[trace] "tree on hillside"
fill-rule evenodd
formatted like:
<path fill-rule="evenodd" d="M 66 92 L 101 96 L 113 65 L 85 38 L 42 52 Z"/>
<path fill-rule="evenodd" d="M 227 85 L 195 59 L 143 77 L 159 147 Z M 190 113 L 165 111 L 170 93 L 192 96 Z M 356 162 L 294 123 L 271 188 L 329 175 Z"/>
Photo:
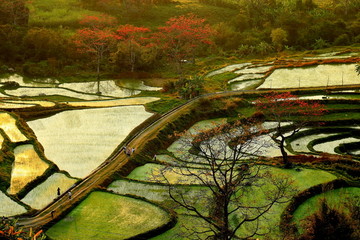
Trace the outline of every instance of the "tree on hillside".
<path fill-rule="evenodd" d="M 178 150 L 184 154 L 175 166 L 166 168 L 160 176 L 169 183 L 169 194 L 171 198 L 180 208 L 187 210 L 186 214 L 195 215 L 202 223 L 193 222 L 193 229 L 188 230 L 193 235 L 193 239 L 214 239 L 220 240 L 239 239 L 244 239 L 267 233 L 259 229 L 260 222 L 265 221 L 265 216 L 274 205 L 289 201 L 290 181 L 285 178 L 271 176 L 264 166 L 256 165 L 256 159 L 263 146 L 256 140 L 264 132 L 249 120 L 248 124 L 241 122 L 220 125 L 210 130 L 199 130 L 195 133 L 189 130 L 181 137 Z M 174 186 L 170 179 L 174 174 L 179 176 L 180 181 L 184 181 L 188 184 L 201 186 L 201 194 L 195 196 Z M 241 228 L 248 231 L 237 231 Z"/>
<path fill-rule="evenodd" d="M 299 99 L 298 97 L 288 92 L 280 93 L 273 92 L 273 93 L 268 94 L 257 100 L 256 104 L 257 110 L 261 112 L 271 121 L 275 121 L 277 124 L 275 131 L 271 135 L 271 137 L 279 147 L 283 158 L 283 162 L 286 167 L 290 167 L 291 165 L 288 159 L 288 155 L 285 149 L 285 141 L 293 136 L 308 124 L 311 118 L 323 115 L 326 111 L 324 105 L 317 102 L 310 102 Z"/>
<path fill-rule="evenodd" d="M 286 31 L 281 28 L 276 28 L 271 31 L 271 38 L 275 48 L 280 52 L 283 49 L 284 45 L 287 41 L 287 37 L 288 35 Z"/>
<path fill-rule="evenodd" d="M 359 76 L 360 74 L 360 63 L 357 63 L 355 67 L 357 68 L 355 69 Z"/>
<path fill-rule="evenodd" d="M 0 24 L 24 25 L 28 25 L 29 14 L 29 10 L 26 5 L 27 1 L 25 0 L 0 0 Z"/>
<path fill-rule="evenodd" d="M 142 53 L 146 52 L 151 46 L 147 40 L 145 34 L 150 32 L 149 28 L 142 27 L 138 27 L 131 25 L 122 25 L 117 28 L 115 37 L 118 41 L 117 52 L 114 54 L 118 56 L 124 54 L 128 66 L 130 66 L 131 72 L 134 72 L 136 63 L 140 61 Z"/>
<path fill-rule="evenodd" d="M 64 57 L 65 55 L 67 43 L 67 39 L 61 35 L 58 32 L 51 29 L 41 28 L 30 28 L 27 32 L 23 40 L 24 41 L 24 45 L 27 49 L 26 54 L 28 59 L 31 59 L 37 61 L 46 60 L 50 58 L 54 58 L 54 59 L 58 60 Z"/>
<path fill-rule="evenodd" d="M 91 55 L 95 59 L 96 65 L 97 78 L 99 79 L 100 73 L 100 66 L 105 54 L 108 52 L 111 46 L 114 41 L 114 35 L 112 31 L 108 30 L 92 29 L 88 28 L 78 29 L 74 37 L 74 42 L 78 48 L 79 52 L 83 53 L 87 53 Z"/>
<path fill-rule="evenodd" d="M 170 18 L 166 23 L 166 26 L 158 28 L 159 32 L 155 34 L 155 38 L 167 57 L 176 65 L 179 75 L 182 75 L 182 64 L 186 61 L 190 60 L 194 61 L 195 56 L 198 49 L 203 46 L 212 44 L 210 38 L 212 34 L 212 30 L 208 24 L 205 24 L 205 19 L 199 18 L 193 14 L 187 14 L 189 15 Z"/>
<path fill-rule="evenodd" d="M 117 22 L 116 18 L 106 14 L 102 14 L 98 16 L 90 16 L 92 15 L 85 16 L 81 19 L 79 23 L 83 26 L 87 28 L 100 30 L 111 27 L 115 26 Z"/>
<path fill-rule="evenodd" d="M 353 220 L 348 216 L 336 209 L 329 206 L 327 202 L 323 199 L 320 204 L 320 209 L 315 213 L 309 216 L 303 224 L 304 229 L 305 233 L 300 236 L 299 240 L 320 240 L 324 239 L 333 240 L 342 239 L 353 240 L 360 239 L 354 235 L 354 231 L 358 229 L 358 225 L 353 228 L 351 223 Z"/>
<path fill-rule="evenodd" d="M 106 15 L 99 16 L 87 16 L 83 18 L 80 23 L 87 27 L 76 30 L 73 40 L 79 52 L 87 54 L 92 57 L 95 62 L 98 81 L 100 77 L 100 67 L 103 60 L 105 56 L 113 45 L 114 41 L 114 33 L 110 28 L 114 22 L 113 18 Z M 100 93 L 99 90 L 99 83 L 98 86 L 98 93 Z"/>

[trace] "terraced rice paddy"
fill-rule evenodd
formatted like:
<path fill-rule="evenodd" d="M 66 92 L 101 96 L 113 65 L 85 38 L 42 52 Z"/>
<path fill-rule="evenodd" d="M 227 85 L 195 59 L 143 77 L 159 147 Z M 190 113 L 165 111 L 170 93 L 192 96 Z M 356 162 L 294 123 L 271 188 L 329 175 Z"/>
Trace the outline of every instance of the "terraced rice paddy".
<path fill-rule="evenodd" d="M 130 132 L 133 129 L 153 114 L 146 112 L 144 106 L 125 106 L 123 107 L 105 108 L 69 111 L 63 112 L 48 118 L 28 122 L 28 124 L 33 130 L 39 141 L 44 146 L 45 155 L 52 161 L 62 170 L 69 172 L 71 176 L 81 178 L 86 176 L 108 158 L 115 149 Z"/>
<path fill-rule="evenodd" d="M 197 172 L 204 171 L 198 168 L 205 168 L 204 165 L 197 163 L 197 156 L 189 157 L 188 149 L 183 147 L 182 141 L 189 140 L 184 136 L 173 143 L 167 150 L 171 152 L 177 158 L 164 154 L 157 156 L 157 160 L 165 165 L 149 163 L 137 168 L 126 177 L 134 181 L 124 180 L 120 180 L 113 183 L 109 186 L 110 190 L 124 194 L 126 193 L 143 197 L 153 201 L 162 202 L 167 204 L 171 201 L 166 190 L 166 186 L 159 184 L 168 182 L 176 187 L 174 189 L 188 188 L 187 192 L 194 194 L 190 199 L 198 199 L 203 201 L 205 196 L 205 188 L 202 192 L 201 197 L 196 197 L 196 192 L 187 184 L 201 184 L 187 176 L 182 176 L 181 173 L 188 173 L 188 168 L 192 171 Z M 271 167 L 267 167 L 260 172 L 269 171 L 274 178 L 287 178 L 291 179 L 293 188 L 296 192 L 305 190 L 315 185 L 331 181 L 338 177 L 325 171 L 319 170 L 302 168 L 296 169 L 286 169 Z M 278 225 L 282 213 L 286 207 L 287 203 L 275 205 L 266 215 L 267 221 L 261 221 L 259 228 L 262 230 L 271 230 L 272 238 L 280 237 L 280 231 Z M 263 191 L 255 187 L 249 191 L 250 195 L 244 198 L 243 203 L 248 203 L 252 205 L 256 203 L 260 203 L 265 198 L 264 193 L 271 190 L 271 185 L 267 185 Z M 195 124 L 190 130 L 194 133 L 204 130 L 213 128 L 218 124 L 226 122 L 224 118 L 213 121 L 209 120 Z M 155 239 L 163 239 L 176 238 L 177 234 L 185 227 L 180 226 L 187 223 L 178 223 L 176 227 L 154 238 Z M 254 223 L 249 223 L 240 228 L 237 234 L 240 236 L 246 233 L 250 233 Z M 274 122 L 266 122 L 263 128 L 268 129 L 272 128 L 277 124 Z M 187 212 L 180 209 L 176 209 L 181 219 L 186 216 Z M 200 203 L 195 201 L 194 205 L 198 206 L 209 205 L 206 203 Z M 164 174 L 168 181 L 164 181 L 162 174 L 158 174 L 165 169 Z M 264 148 L 267 154 L 272 155 L 270 149 L 272 148 Z M 271 140 L 262 137 L 262 141 L 266 142 Z M 269 181 L 265 179 L 263 182 L 268 184 Z M 183 168 L 185 162 L 187 167 Z M 261 235 L 256 237 L 262 239 Z"/>
<path fill-rule="evenodd" d="M 154 168 L 160 168 L 160 166 L 147 164 L 134 170 L 127 178 L 132 179 L 136 179 L 136 181 L 121 180 L 113 182 L 108 189 L 125 194 L 131 194 L 147 198 L 147 199 L 163 203 L 171 201 L 166 190 L 167 186 L 157 185 L 155 180 L 158 176 L 154 170 Z M 337 178 L 336 176 L 325 171 L 301 168 L 300 170 L 290 169 L 284 169 L 272 167 L 268 167 L 261 171 L 269 171 L 275 178 L 289 178 L 293 181 L 292 185 L 295 187 L 296 191 L 301 191 L 318 184 L 331 181 Z M 266 214 L 267 220 L 261 223 L 260 228 L 262 230 L 267 230 L 272 229 L 272 236 L 276 238 L 277 234 L 279 234 L 278 223 L 280 220 L 280 216 L 287 204 L 286 203 L 274 206 L 269 213 Z M 175 189 L 187 188 L 188 196 L 193 196 L 188 199 L 193 199 L 195 205 L 201 208 L 201 206 L 207 206 L 209 204 L 197 202 L 197 199 L 203 201 L 205 197 L 206 189 L 202 190 L 200 186 L 199 186 L 201 193 L 196 191 L 195 187 L 189 187 L 185 185 L 181 187 L 177 185 Z M 263 201 L 263 192 L 259 189 L 255 188 L 250 190 L 248 195 L 243 200 L 243 204 L 247 203 L 254 204 Z M 155 239 L 169 239 L 171 237 L 176 238 L 176 234 L 182 229 L 181 224 L 187 224 L 183 222 L 178 224 L 175 228 L 170 230 L 165 233 L 154 238 Z M 254 226 L 251 224 L 246 224 L 243 228 L 239 230 L 239 235 L 244 234 Z M 180 214 L 180 219 L 186 216 L 186 211 L 180 209 L 176 209 L 177 213 Z M 265 192 L 271 189 L 270 185 L 265 188 Z M 193 227 L 197 225 L 192 225 Z"/>
<path fill-rule="evenodd" d="M 132 171 L 128 178 L 140 181 L 146 181 L 155 183 L 160 182 L 165 184 L 167 181 L 171 184 L 182 184 L 186 185 L 191 184 L 199 184 L 201 183 L 196 177 L 184 176 L 180 173 L 190 173 L 204 174 L 204 170 L 192 169 L 188 169 L 190 170 L 175 167 L 169 168 L 163 165 L 149 163 L 141 166 Z"/>
<path fill-rule="evenodd" d="M 20 142 L 28 140 L 28 138 L 21 132 L 17 126 L 16 122 L 17 120 L 12 116 L 8 113 L 2 112 L 0 112 L 0 129 L 2 129 L 10 140 L 12 142 Z"/>
<path fill-rule="evenodd" d="M 337 147 L 341 144 L 355 142 L 359 141 L 359 138 L 343 138 L 345 139 L 341 139 L 332 141 L 327 141 L 323 143 L 314 145 L 313 147 L 315 151 L 323 152 L 327 153 L 336 154 L 335 149 Z"/>
<path fill-rule="evenodd" d="M 31 104 L 17 103 L 0 102 L 0 108 L 3 109 L 10 109 L 23 108 L 27 108 L 36 106 L 35 104 Z"/>
<path fill-rule="evenodd" d="M 91 101 L 71 102 L 67 102 L 66 104 L 70 106 L 79 107 L 79 106 L 90 107 L 107 107 L 124 106 L 137 105 L 141 105 L 155 101 L 159 100 L 159 98 L 151 97 L 136 97 L 134 98 L 130 98 L 118 99 L 112 100 L 114 99 L 109 100 L 97 101 Z"/>
<path fill-rule="evenodd" d="M 45 171 L 49 168 L 49 164 L 43 161 L 35 150 L 32 144 L 28 144 L 18 146 L 14 150 L 15 160 L 13 166 L 11 176 L 10 188 L 8 189 L 9 194 L 15 194 L 22 190 L 28 183 L 34 180 L 38 177 L 44 174 Z"/>
<path fill-rule="evenodd" d="M 67 89 L 59 88 L 35 88 L 25 87 L 21 87 L 15 90 L 7 90 L 6 93 L 7 94 L 11 96 L 24 97 L 46 96 L 54 96 L 58 95 L 75 98 L 86 100 L 111 99 L 109 98 L 111 97 L 105 97 L 96 95 L 95 92 L 92 94 L 85 94 L 77 92 L 72 91 Z"/>
<path fill-rule="evenodd" d="M 322 87 L 339 85 L 343 85 L 358 84 L 360 80 L 360 76 L 358 76 L 355 70 L 355 64 L 325 64 L 323 65 L 318 65 L 313 67 L 297 68 L 286 68 L 276 69 L 270 76 L 266 78 L 264 83 L 257 88 L 259 89 L 268 88 L 272 89 L 281 88 L 288 88 L 311 87 Z"/>
<path fill-rule="evenodd" d="M 21 76 L 17 74 L 13 74 L 5 78 L 0 78 L 0 83 L 12 82 L 16 82 L 17 83 L 21 86 L 26 87 L 55 87 L 58 82 L 57 80 L 53 79 L 42 79 L 41 82 L 34 79 L 27 81 Z"/>
<path fill-rule="evenodd" d="M 35 209 L 41 209 L 53 201 L 57 197 L 57 188 L 60 188 L 60 192 L 61 194 L 67 191 L 77 180 L 72 178 L 67 177 L 64 173 L 55 173 L 49 177 L 46 181 L 37 186 L 28 193 L 21 201 L 25 203 Z"/>
<path fill-rule="evenodd" d="M 144 201 L 132 198 L 104 192 L 92 192 L 85 200 L 65 217 L 48 230 L 46 234 L 52 238 L 58 240 L 65 240 L 72 239 L 83 240 L 114 239 L 127 239 L 161 226 L 169 222 L 170 218 L 166 212 L 160 208 L 154 205 Z M 106 216 L 106 219 L 98 217 L 100 216 Z"/>
<path fill-rule="evenodd" d="M 28 100 L 5 100 L 4 103 L 15 104 L 17 104 L 22 105 L 20 104 L 27 105 L 25 104 L 32 105 L 36 105 L 44 107 L 53 107 L 55 106 L 55 102 L 47 101 Z"/>
<path fill-rule="evenodd" d="M 141 81 L 120 81 L 123 87 L 117 86 L 114 80 L 105 80 L 100 82 L 94 81 L 89 82 L 65 83 L 60 84 L 56 79 L 42 79 L 40 82 L 35 79 L 25 81 L 22 76 L 15 74 L 5 78 L 0 79 L 0 83 L 11 82 L 15 82 L 19 84 L 19 88 L 6 90 L 4 97 L 12 96 L 19 97 L 51 96 L 57 96 L 59 95 L 74 98 L 85 100 L 97 100 L 119 98 L 129 97 L 138 94 L 142 91 L 159 91 L 161 88 L 147 86 Z"/>
<path fill-rule="evenodd" d="M 335 134 L 309 134 L 311 135 L 306 135 L 300 138 L 298 138 L 294 140 L 291 142 L 291 146 L 293 150 L 294 151 L 298 153 L 305 153 L 310 152 L 309 147 L 308 149 L 308 144 L 312 141 L 316 139 L 332 136 Z"/>
<path fill-rule="evenodd" d="M 355 200 L 360 198 L 360 188 L 352 187 L 348 187 L 346 188 L 342 188 L 329 191 L 315 196 L 309 199 L 302 204 L 298 207 L 294 214 L 293 221 L 301 230 L 301 224 L 305 218 L 313 214 L 320 208 L 320 204 L 321 200 L 325 199 L 329 206 L 345 213 L 345 214 L 349 214 L 349 209 L 343 206 L 350 203 L 351 200 Z"/>
<path fill-rule="evenodd" d="M 132 89 L 144 91 L 158 91 L 162 89 L 161 87 L 153 87 L 145 85 L 143 81 L 137 80 L 130 80 L 132 81 L 126 80 L 116 80 L 116 83 L 122 87 L 129 89 Z"/>
<path fill-rule="evenodd" d="M 140 93 L 140 91 L 138 90 L 131 89 L 121 88 L 114 83 L 116 82 L 108 80 L 110 81 L 102 81 L 101 80 L 99 89 L 100 91 L 102 96 L 106 96 L 116 98 L 120 98 L 132 96 Z M 98 89 L 97 82 L 81 82 L 79 83 L 68 83 L 60 84 L 59 87 L 86 94 L 92 94 L 97 93 Z"/>
<path fill-rule="evenodd" d="M 25 207 L 22 206 L 17 203 L 7 196 L 7 195 L 0 191 L 0 216 L 7 216 L 5 217 L 17 215 L 27 212 L 26 211 Z"/>
<path fill-rule="evenodd" d="M 241 69 L 247 66 L 251 65 L 251 63 L 242 63 L 240 64 L 236 64 L 230 65 L 214 71 L 208 74 L 206 77 L 210 77 L 216 75 L 227 72 L 232 72 L 238 69 Z"/>

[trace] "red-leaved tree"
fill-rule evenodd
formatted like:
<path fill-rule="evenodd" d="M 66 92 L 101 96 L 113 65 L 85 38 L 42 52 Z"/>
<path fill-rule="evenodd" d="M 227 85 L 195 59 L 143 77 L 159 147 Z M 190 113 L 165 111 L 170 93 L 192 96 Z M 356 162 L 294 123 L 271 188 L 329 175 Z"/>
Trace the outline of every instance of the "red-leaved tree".
<path fill-rule="evenodd" d="M 141 27 L 137 27 L 132 25 L 126 24 L 128 25 L 123 25 L 119 26 L 116 32 L 115 38 L 119 41 L 118 44 L 118 53 L 122 49 L 124 50 L 127 60 L 131 68 L 131 72 L 134 72 L 138 56 L 142 52 L 144 48 L 150 47 L 148 43 L 148 39 L 145 34 L 150 32 L 150 28 Z"/>
<path fill-rule="evenodd" d="M 94 16 L 90 16 L 92 15 L 86 16 L 85 16 L 81 19 L 79 23 L 83 26 L 86 27 L 93 29 L 102 29 L 111 27 L 115 26 L 115 25 L 117 22 L 116 18 L 113 17 L 106 14 L 100 14 L 102 15 Z"/>
<path fill-rule="evenodd" d="M 159 32 L 154 35 L 159 45 L 164 51 L 167 57 L 175 63 L 179 74 L 182 74 L 182 64 L 184 60 L 190 59 L 194 60 L 195 54 L 198 49 L 203 46 L 212 44 L 211 37 L 213 32 L 209 25 L 205 23 L 205 19 L 199 18 L 193 14 L 189 14 L 185 16 L 180 16 L 171 18 L 166 22 L 166 26 L 158 28 Z"/>
<path fill-rule="evenodd" d="M 276 128 L 271 137 L 279 147 L 282 154 L 284 166 L 289 168 L 291 165 L 288 159 L 288 155 L 285 149 L 285 140 L 293 136 L 309 123 L 309 121 L 315 121 L 314 117 L 321 116 L 326 112 L 324 105 L 315 101 L 305 101 L 294 95 L 289 92 L 281 93 L 272 92 L 264 96 L 256 101 L 257 110 L 263 113 L 268 120 L 274 121 L 277 123 Z"/>
<path fill-rule="evenodd" d="M 79 52 L 88 54 L 92 57 L 96 64 L 97 77 L 99 80 L 100 72 L 100 66 L 105 54 L 107 53 L 114 42 L 114 34 L 110 28 L 114 24 L 114 19 L 105 15 L 99 16 L 86 16 L 79 22 L 87 27 L 78 29 L 74 37 L 74 42 L 76 45 Z"/>

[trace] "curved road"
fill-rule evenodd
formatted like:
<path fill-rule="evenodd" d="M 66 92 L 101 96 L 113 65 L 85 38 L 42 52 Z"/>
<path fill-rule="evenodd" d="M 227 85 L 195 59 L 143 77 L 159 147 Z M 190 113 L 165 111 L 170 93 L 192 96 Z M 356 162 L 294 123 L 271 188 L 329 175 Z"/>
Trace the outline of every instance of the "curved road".
<path fill-rule="evenodd" d="M 27 228 L 32 228 L 37 229 L 47 224 L 72 208 L 74 204 L 80 201 L 90 193 L 95 188 L 100 186 L 106 179 L 117 171 L 127 163 L 131 159 L 122 152 L 122 148 L 118 148 L 120 149 L 112 155 L 88 176 L 75 186 L 70 189 L 72 195 L 70 200 L 67 192 L 62 195 L 43 209 L 38 212 L 33 217 L 24 217 L 19 219 L 18 224 Z M 254 90 L 250 91 L 235 91 L 216 93 L 201 96 L 190 101 L 176 108 L 165 114 L 160 118 L 136 134 L 128 141 L 127 146 L 131 148 L 135 147 L 137 152 L 142 152 L 142 143 L 148 141 L 153 138 L 162 127 L 167 123 L 179 116 L 191 106 L 201 99 L 207 98 L 211 96 L 227 97 L 240 95 L 243 94 L 251 94 L 255 93 L 259 94 L 264 91 Z M 319 89 L 317 88 L 309 88 L 312 89 Z"/>

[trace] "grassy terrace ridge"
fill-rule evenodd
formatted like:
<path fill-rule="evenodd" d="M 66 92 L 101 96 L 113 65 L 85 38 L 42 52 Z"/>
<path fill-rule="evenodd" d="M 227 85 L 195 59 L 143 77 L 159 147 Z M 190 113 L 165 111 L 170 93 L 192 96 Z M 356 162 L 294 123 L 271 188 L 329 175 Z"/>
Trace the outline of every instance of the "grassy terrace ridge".
<path fill-rule="evenodd" d="M 307 217 L 315 212 L 320 206 L 320 200 L 325 199 L 330 206 L 334 208 L 338 209 L 348 214 L 349 209 L 343 206 L 345 203 L 349 203 L 351 200 L 360 198 L 360 187 L 346 187 L 337 189 L 328 191 L 324 193 L 319 194 L 309 199 L 299 206 L 299 207 L 294 213 L 293 222 L 300 226 L 301 221 Z"/>
<path fill-rule="evenodd" d="M 72 211 L 45 233 L 51 238 L 60 240 L 73 239 L 112 239 L 127 239 L 150 231 L 161 227 L 169 223 L 171 218 L 167 212 L 151 203 L 137 199 L 105 192 L 94 191 Z M 104 222 L 99 219 L 99 216 L 106 216 L 109 221 Z M 99 202 L 104 203 L 99 206 Z"/>

